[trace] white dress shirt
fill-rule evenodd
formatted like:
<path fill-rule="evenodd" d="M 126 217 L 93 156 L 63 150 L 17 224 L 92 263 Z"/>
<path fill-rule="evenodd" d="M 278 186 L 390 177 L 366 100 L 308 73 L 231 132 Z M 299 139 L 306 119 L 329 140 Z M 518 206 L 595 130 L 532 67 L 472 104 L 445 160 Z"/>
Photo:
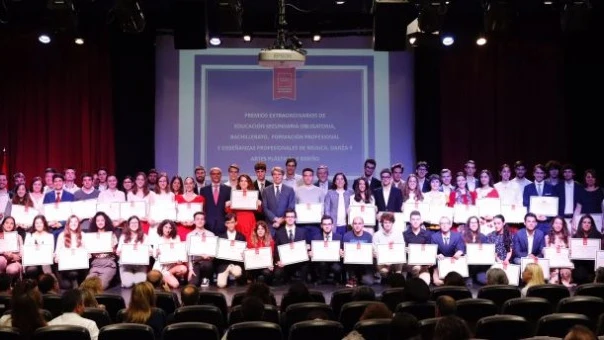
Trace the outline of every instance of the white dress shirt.
<path fill-rule="evenodd" d="M 234 241 L 236 238 L 237 233 L 236 231 L 232 231 L 232 232 L 227 230 L 226 235 L 227 235 L 227 239 L 230 241 Z"/>
<path fill-rule="evenodd" d="M 528 255 L 532 254 L 533 243 L 534 237 L 534 231 L 533 234 L 529 234 L 527 231 L 527 238 L 528 242 L 527 249 L 527 253 Z"/>
<path fill-rule="evenodd" d="M 99 330 L 95 322 L 91 320 L 82 317 L 76 313 L 71 312 L 69 313 L 64 313 L 60 316 L 59 316 L 48 322 L 48 326 L 57 325 L 71 325 L 84 327 L 88 330 L 91 340 L 97 340 L 99 332 Z"/>
<path fill-rule="evenodd" d="M 565 215 L 569 215 L 573 214 L 574 210 L 574 183 L 573 181 L 567 182 L 566 180 L 564 184 L 565 190 L 565 204 L 564 213 Z"/>
<path fill-rule="evenodd" d="M 345 191 L 343 190 L 335 190 L 338 194 L 338 207 L 337 211 L 336 222 L 335 220 L 337 226 L 343 226 L 347 225 L 346 216 L 346 209 L 344 195 Z"/>
<path fill-rule="evenodd" d="M 383 186 L 382 188 L 382 191 L 384 199 L 385 206 L 386 205 L 388 205 L 388 202 L 391 189 L 391 185 L 387 186 Z"/>

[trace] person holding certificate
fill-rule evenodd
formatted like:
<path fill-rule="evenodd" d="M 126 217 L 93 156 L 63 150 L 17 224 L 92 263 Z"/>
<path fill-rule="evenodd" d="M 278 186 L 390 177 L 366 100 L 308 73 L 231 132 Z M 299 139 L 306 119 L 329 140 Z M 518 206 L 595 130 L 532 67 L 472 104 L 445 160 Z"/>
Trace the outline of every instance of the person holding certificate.
<path fill-rule="evenodd" d="M 512 248 L 513 252 L 512 258 L 514 264 L 521 264 L 521 259 L 524 257 L 543 257 L 542 251 L 545 246 L 545 236 L 541 231 L 536 229 L 537 225 L 537 216 L 532 213 L 526 213 L 524 220 L 525 228 L 518 231 L 513 238 L 513 244 Z"/>
<path fill-rule="evenodd" d="M 63 175 L 59 173 L 55 173 L 52 177 L 53 185 L 53 190 L 46 193 L 44 197 L 43 204 L 58 204 L 62 202 L 71 202 L 75 200 L 73 194 L 63 190 L 64 179 Z M 49 221 L 49 225 L 56 240 L 59 234 L 62 233 L 65 225 L 65 221 Z"/>
<path fill-rule="evenodd" d="M 73 215 L 68 218 L 65 230 L 58 236 L 55 252 L 55 263 L 66 260 L 61 257 L 64 250 L 69 249 L 85 249 L 82 238 L 82 233 L 80 220 L 77 216 Z M 77 288 L 84 280 L 87 274 L 87 269 L 76 269 L 74 270 L 57 271 L 57 277 L 59 281 L 59 285 L 61 289 L 68 289 Z"/>
<path fill-rule="evenodd" d="M 363 285 L 370 285 L 374 283 L 372 266 L 359 264 L 345 264 L 344 266 L 348 276 L 346 287 L 352 288 L 356 287 L 359 282 Z M 351 243 L 358 244 L 365 243 L 372 244 L 372 235 L 364 230 L 364 220 L 360 217 L 356 217 L 353 219 L 352 230 L 343 235 L 342 244 L 347 243 Z M 341 251 L 341 256 L 344 257 L 344 250 Z"/>
<path fill-rule="evenodd" d="M 282 227 L 285 220 L 284 215 L 286 210 L 291 209 L 295 209 L 295 194 L 294 189 L 289 186 L 283 184 L 284 170 L 280 167 L 273 167 L 271 172 L 273 180 L 273 185 L 266 187 L 262 193 L 263 206 L 267 224 L 269 223 L 271 235 L 275 235 L 276 230 Z"/>
<path fill-rule="evenodd" d="M 440 220 L 440 232 L 432 234 L 431 239 L 431 244 L 438 244 L 437 255 L 438 260 L 442 260 L 445 258 L 450 258 L 459 259 L 465 252 L 465 244 L 461 235 L 457 232 L 451 232 L 452 221 L 447 217 L 442 217 Z M 435 267 L 433 273 L 433 283 L 437 286 L 443 285 L 444 283 L 440 278 L 438 268 Z"/>
<path fill-rule="evenodd" d="M 12 200 L 8 202 L 3 216 L 11 216 L 12 208 L 13 205 L 20 205 L 25 207 L 26 211 L 29 209 L 34 209 L 34 205 L 27 191 L 25 184 L 19 184 L 15 189 L 15 194 L 12 199 Z M 25 238 L 26 234 L 33 224 L 26 223 L 28 224 L 21 223 L 17 223 L 17 231 L 22 238 Z M 28 216 L 32 216 L 30 213 Z"/>
<path fill-rule="evenodd" d="M 232 261 L 221 259 L 216 259 L 215 261 L 217 276 L 217 287 L 224 288 L 227 286 L 229 277 L 232 276 L 235 280 L 239 280 L 242 276 L 243 272 L 242 262 Z M 219 239 L 225 239 L 231 242 L 237 241 L 242 242 L 246 242 L 246 237 L 240 232 L 236 230 L 238 223 L 237 215 L 228 212 L 225 219 L 226 232 L 218 235 Z M 239 179 L 243 176 L 242 174 Z"/>
<path fill-rule="evenodd" d="M 363 189 L 357 188 L 355 193 L 348 190 L 346 177 L 343 173 L 339 172 L 333 178 L 331 187 L 326 194 L 324 198 L 324 211 L 326 215 L 331 216 L 334 220 L 334 231 L 341 236 L 346 232 L 347 224 L 347 215 L 349 212 L 349 205 L 353 203 L 353 199 L 356 198 L 355 205 L 370 205 L 374 208 L 374 203 L 373 198 L 364 178 L 360 179 L 356 182 L 358 187 Z"/>
<path fill-rule="evenodd" d="M 251 235 L 247 240 L 247 249 L 256 249 L 266 247 L 270 247 L 273 254 L 275 248 L 273 239 L 270 233 L 268 225 L 263 221 L 258 221 Z M 270 267 L 264 269 L 248 270 L 247 273 L 249 279 L 253 281 L 260 281 L 259 278 L 261 278 L 264 280 L 260 280 L 267 284 L 271 284 L 273 279 L 273 273 L 274 267 Z"/>
<path fill-rule="evenodd" d="M 195 286 L 208 287 L 213 274 L 213 257 L 207 256 L 195 256 L 189 255 L 188 274 L 188 281 Z M 190 254 L 191 240 L 194 238 L 201 238 L 202 240 L 206 237 L 210 237 L 215 236 L 213 232 L 206 229 L 205 228 L 206 221 L 204 212 L 198 212 L 193 215 L 194 221 L 195 229 L 187 235 L 186 244 L 187 242 L 187 254 Z"/>
<path fill-rule="evenodd" d="M 534 182 L 524 187 L 523 192 L 523 205 L 527 207 L 527 211 L 531 211 L 530 206 L 531 196 L 547 197 L 553 197 L 557 196 L 555 188 L 551 185 L 544 181 L 546 170 L 542 164 L 536 164 L 533 169 Z M 537 227 L 544 235 L 549 233 L 550 222 L 551 218 L 543 215 L 535 215 L 537 219 L 538 223 Z M 554 207 L 557 212 L 558 206 Z"/>
<path fill-rule="evenodd" d="M 81 176 L 82 184 L 82 188 L 81 188 L 74 192 L 74 201 L 86 201 L 90 202 L 92 201 L 96 203 L 99 195 L 100 191 L 94 188 L 93 183 L 92 175 L 88 173 L 83 173 Z M 89 231 L 91 220 L 91 218 L 87 218 L 82 221 L 82 230 L 85 232 Z"/>
<path fill-rule="evenodd" d="M 430 219 L 429 224 L 426 225 L 426 229 L 432 232 L 439 232 L 439 221 L 441 216 L 439 216 L 433 213 L 434 210 L 441 212 L 441 207 L 447 206 L 448 198 L 445 193 L 441 191 L 441 180 L 438 174 L 431 174 L 428 179 L 430 184 L 430 191 L 423 193 L 423 201 L 429 205 L 431 212 L 428 217 Z"/>
<path fill-rule="evenodd" d="M 585 283 L 593 282 L 594 276 L 594 260 L 573 260 L 575 267 L 573 274 L 573 281 L 579 285 Z M 579 220 L 578 225 L 578 229 L 573 238 L 592 239 L 602 240 L 602 234 L 597 230 L 595 222 L 590 214 L 582 216 Z"/>
<path fill-rule="evenodd" d="M 382 181 L 382 186 L 373 190 L 373 194 L 375 198 L 375 202 L 378 212 L 402 212 L 403 200 L 402 191 L 392 185 L 392 173 L 389 168 L 385 168 L 380 171 L 380 177 Z M 375 230 L 377 230 L 377 226 L 376 224 Z"/>
<path fill-rule="evenodd" d="M 333 279 L 335 283 L 340 283 L 342 279 L 342 265 L 340 260 L 339 262 L 339 251 L 338 254 L 338 262 L 314 262 L 313 267 L 314 275 L 318 278 L 317 283 L 320 284 L 326 284 L 329 273 L 333 273 Z M 334 225 L 332 216 L 323 215 L 321 222 L 321 226 L 322 232 L 318 235 L 314 235 L 310 243 L 316 243 L 314 241 L 324 242 L 326 247 L 329 242 L 337 241 L 341 243 L 342 239 L 342 235 L 333 232 Z M 313 251 L 309 252 L 309 256 L 313 259 Z M 341 249 L 341 244 L 339 248 Z"/>
<path fill-rule="evenodd" d="M 49 227 L 45 217 L 42 215 L 37 215 L 33 221 L 33 232 L 27 234 L 24 243 L 25 246 L 36 245 L 50 245 L 53 252 L 55 248 L 55 240 L 53 236 L 49 231 Z M 50 265 L 44 265 L 42 266 L 27 266 L 24 271 L 26 278 L 37 279 L 39 275 L 43 273 L 48 274 L 52 274 L 52 269 Z"/>
<path fill-rule="evenodd" d="M 420 211 L 415 210 L 410 213 L 410 226 L 403 234 L 404 241 L 407 246 L 410 244 L 431 244 L 431 233 L 428 231 L 422 228 L 423 223 Z M 403 268 L 413 277 L 420 277 L 428 286 L 430 283 L 429 266 L 407 265 Z"/>
<path fill-rule="evenodd" d="M 231 209 L 231 201 L 227 201 L 225 204 L 225 208 L 227 213 L 234 213 L 236 216 L 236 228 L 237 232 L 243 234 L 246 239 L 249 238 L 256 224 L 256 213 L 262 211 L 262 201 L 257 200 L 257 210 L 249 210 Z M 252 180 L 247 174 L 243 174 L 238 177 L 237 182 L 235 189 L 244 191 L 252 190 L 254 189 Z"/>
<path fill-rule="evenodd" d="M 131 202 L 137 202 L 142 201 L 146 203 L 147 210 L 149 206 L 152 196 L 156 195 L 151 191 L 150 191 L 147 184 L 147 177 L 145 172 L 138 172 L 135 178 L 135 184 L 132 190 L 126 197 L 126 201 Z M 141 227 L 144 233 L 148 233 L 149 228 L 149 224 L 147 221 L 147 216 L 137 216 L 141 222 Z M 124 216 L 122 218 L 128 218 L 130 217 Z"/>
<path fill-rule="evenodd" d="M 106 232 L 111 233 L 111 252 L 101 253 L 95 253 L 91 254 L 92 259 L 88 277 L 98 277 L 101 282 L 103 290 L 107 289 L 117 272 L 117 267 L 115 251 L 119 241 L 114 233 L 114 228 L 111 220 L 108 215 L 103 212 L 97 212 L 91 220 L 89 227 L 89 233 L 102 233 Z"/>
<path fill-rule="evenodd" d="M 14 218 L 10 216 L 6 216 L 3 221 L 0 232 L 0 238 L 5 242 L 1 243 L 6 246 L 10 243 L 11 244 L 10 248 L 17 248 L 15 249 L 0 249 L 0 273 L 6 273 L 14 279 L 19 278 L 22 271 L 21 258 L 21 254 L 23 242 L 21 236 L 16 233 L 16 224 Z M 12 238 L 17 242 L 9 241 L 9 234 L 6 233 L 10 233 L 10 238 Z"/>
<path fill-rule="evenodd" d="M 487 236 L 488 240 L 487 243 L 495 244 L 496 262 L 498 263 L 502 263 L 506 266 L 509 264 L 512 256 L 512 236 L 510 232 L 509 228 L 505 222 L 505 219 L 503 215 L 500 214 L 493 217 L 493 225 L 495 230 Z"/>
<path fill-rule="evenodd" d="M 310 168 L 304 168 L 302 172 L 302 185 L 295 188 L 295 197 L 297 214 L 308 212 L 308 213 L 313 212 L 312 216 L 308 217 L 316 216 L 316 212 L 320 209 L 320 213 L 318 217 L 319 218 L 323 215 L 324 203 L 324 195 L 322 190 L 317 186 L 313 185 L 314 174 L 314 170 Z M 297 227 L 306 229 L 306 233 L 309 239 L 313 239 L 315 235 L 320 235 L 321 233 L 320 223 L 318 220 L 307 223 L 298 223 Z M 310 210 L 315 207 L 316 207 L 316 210 Z"/>
<path fill-rule="evenodd" d="M 160 258 L 161 254 L 160 245 L 167 244 L 181 243 L 180 237 L 177 234 L 177 227 L 175 222 L 169 220 L 165 220 L 160 222 L 157 228 L 158 237 L 157 242 L 154 246 L 154 256 L 156 260 L 154 264 L 153 269 L 160 271 L 163 277 L 163 281 L 171 288 L 174 289 L 179 287 L 179 280 L 184 280 L 187 276 L 188 269 L 186 264 L 182 262 L 168 263 L 160 264 Z"/>
<path fill-rule="evenodd" d="M 393 232 L 393 227 L 395 220 L 394 214 L 385 211 L 380 218 L 380 222 L 383 227 L 375 233 L 372 239 L 374 255 L 377 259 L 378 245 L 389 244 L 392 246 L 398 244 L 404 247 L 405 241 L 402 232 L 397 233 Z M 377 270 L 383 280 L 393 273 L 402 273 L 403 263 L 381 265 L 377 265 Z M 404 256 L 404 248 L 401 247 L 403 256 Z"/>
<path fill-rule="evenodd" d="M 308 262 L 301 262 L 288 265 L 283 265 L 280 259 L 279 252 L 277 248 L 281 245 L 285 245 L 296 242 L 303 241 L 308 244 L 309 242 L 305 229 L 302 229 L 296 226 L 296 213 L 294 209 L 287 209 L 284 214 L 285 220 L 285 226 L 277 230 L 275 234 L 275 246 L 274 259 L 276 260 L 275 275 L 275 279 L 283 283 L 289 283 L 294 275 L 298 272 L 303 283 L 307 281 L 308 267 L 309 266 Z"/>
<path fill-rule="evenodd" d="M 550 231 L 545 237 L 546 247 L 569 249 L 569 233 L 565 219 L 560 216 L 555 216 L 552 221 Z M 550 268 L 550 278 L 549 283 L 556 284 L 561 283 L 567 287 L 572 287 L 572 273 L 570 268 Z"/>
<path fill-rule="evenodd" d="M 467 220 L 466 224 L 466 228 L 463 233 L 464 244 L 484 244 L 489 243 L 487 238 L 484 234 L 480 233 L 480 222 L 477 216 L 472 216 Z M 482 285 L 486 285 L 486 271 L 491 267 L 488 265 L 469 265 L 470 282 L 473 280 L 477 282 Z M 481 177 L 482 179 L 482 172 Z"/>
<path fill-rule="evenodd" d="M 201 204 L 203 205 L 205 201 L 203 196 L 195 194 L 194 188 L 195 190 L 195 183 L 193 177 L 186 177 L 184 181 L 184 190 L 183 194 L 179 194 L 175 196 L 176 204 L 185 204 L 190 203 Z M 187 234 L 191 232 L 194 228 L 193 219 L 192 213 L 187 220 L 183 221 L 177 221 L 177 233 L 182 241 L 185 241 Z"/>
<path fill-rule="evenodd" d="M 175 202 L 175 195 L 171 191 L 169 187 L 169 181 L 168 176 L 163 174 L 158 177 L 157 184 L 155 187 L 155 195 L 151 196 L 149 209 L 152 210 L 155 204 L 162 208 L 166 207 L 170 204 L 170 209 L 176 209 Z M 155 243 L 153 240 L 159 235 L 157 230 L 158 224 L 162 221 L 156 221 L 149 219 L 149 224 L 148 237 L 150 238 L 150 242 Z"/>
<path fill-rule="evenodd" d="M 140 219 L 136 216 L 131 216 L 127 221 L 125 229 L 120 237 L 116 253 L 120 257 L 124 244 L 139 245 L 148 245 L 148 240 L 142 229 Z M 146 281 L 147 265 L 140 265 L 120 264 L 119 271 L 122 288 L 130 288 L 138 283 Z"/>

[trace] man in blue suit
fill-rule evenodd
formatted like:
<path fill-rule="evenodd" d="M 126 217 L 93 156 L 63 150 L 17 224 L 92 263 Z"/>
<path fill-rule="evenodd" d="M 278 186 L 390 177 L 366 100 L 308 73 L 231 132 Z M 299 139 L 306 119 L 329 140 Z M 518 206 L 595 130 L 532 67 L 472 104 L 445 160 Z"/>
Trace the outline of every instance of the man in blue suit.
<path fill-rule="evenodd" d="M 437 257 L 440 261 L 445 258 L 450 258 L 459 259 L 465 252 L 465 243 L 460 233 L 450 231 L 452 224 L 450 218 L 442 216 L 439 222 L 440 231 L 431 235 L 431 244 L 435 244 L 438 246 L 437 253 Z M 438 268 L 435 268 L 433 274 L 433 283 L 438 286 L 442 285 L 444 282 L 439 277 Z"/>
<path fill-rule="evenodd" d="M 516 264 L 521 264 L 521 258 L 528 257 L 534 258 L 538 257 L 542 257 L 542 251 L 545 246 L 545 236 L 540 230 L 536 229 L 537 225 L 537 216 L 532 213 L 526 213 L 524 220 L 525 228 L 521 229 L 514 235 L 512 249 L 513 253 L 512 256 L 512 262 Z"/>
<path fill-rule="evenodd" d="M 48 192 L 44 195 L 43 204 L 48 204 L 66 202 L 72 202 L 75 200 L 73 194 L 63 189 L 64 179 L 63 175 L 59 173 L 55 173 L 53 176 L 53 190 Z M 65 222 L 64 220 L 62 221 L 49 221 L 49 225 L 52 231 L 54 237 L 56 242 L 58 235 L 64 230 Z"/>
<path fill-rule="evenodd" d="M 339 260 L 338 262 L 313 262 L 313 269 L 316 276 L 318 277 L 317 284 L 326 284 L 329 273 L 333 273 L 334 283 L 341 283 L 342 265 Z M 342 235 L 334 231 L 334 223 L 332 217 L 324 215 L 321 220 L 321 232 L 312 236 L 312 241 L 321 241 L 328 242 L 339 241 L 341 248 Z M 312 259 L 312 251 L 308 253 Z"/>
<path fill-rule="evenodd" d="M 211 183 L 201 188 L 201 194 L 204 198 L 204 210 L 206 221 L 206 228 L 216 235 L 222 234 L 226 232 L 225 221 L 225 214 L 226 216 L 225 206 L 226 202 L 230 200 L 231 192 L 231 187 L 225 185 L 221 183 L 222 175 L 221 169 L 217 167 L 210 168 Z"/>
<path fill-rule="evenodd" d="M 530 198 L 533 196 L 539 196 L 548 197 L 557 196 L 556 191 L 553 186 L 544 181 L 546 170 L 542 164 L 535 165 L 533 170 L 534 182 L 525 186 L 523 192 L 523 204 L 530 213 Z M 554 216 L 545 216 L 539 215 L 537 218 L 538 224 L 537 228 L 545 235 L 547 235 L 549 231 L 551 218 Z"/>
<path fill-rule="evenodd" d="M 280 228 L 285 221 L 284 217 L 286 210 L 295 209 L 295 193 L 294 189 L 286 185 L 283 185 L 284 170 L 280 167 L 273 167 L 271 172 L 273 180 L 273 184 L 265 188 L 262 193 L 262 204 L 264 208 L 267 223 L 271 226 L 270 231 L 272 236 L 274 236 L 277 229 Z"/>
<path fill-rule="evenodd" d="M 275 273 L 275 279 L 281 283 L 289 283 L 296 272 L 298 272 L 302 281 L 306 284 L 308 271 L 308 262 L 303 262 L 286 265 L 281 264 L 278 248 L 279 246 L 300 241 L 305 241 L 308 250 L 308 240 L 306 232 L 306 229 L 300 228 L 296 226 L 296 213 L 294 209 L 287 209 L 284 214 L 285 226 L 276 230 L 274 238 L 275 247 L 274 248 L 274 258 L 276 261 L 276 265 L 274 269 Z"/>
<path fill-rule="evenodd" d="M 567 219 L 572 219 L 572 223 L 568 226 L 573 230 L 569 230 L 570 235 L 574 234 L 577 226 L 575 226 L 573 217 L 580 215 L 583 203 L 586 195 L 584 187 L 574 180 L 574 176 L 575 174 L 573 165 L 568 164 L 562 165 L 563 181 L 560 181 L 555 187 L 556 193 L 559 198 L 559 215 Z"/>

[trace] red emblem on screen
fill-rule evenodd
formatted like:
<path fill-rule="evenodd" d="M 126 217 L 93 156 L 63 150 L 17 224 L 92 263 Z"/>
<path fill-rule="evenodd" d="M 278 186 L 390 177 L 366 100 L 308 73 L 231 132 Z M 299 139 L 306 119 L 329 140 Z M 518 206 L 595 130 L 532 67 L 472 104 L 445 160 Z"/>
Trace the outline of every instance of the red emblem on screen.
<path fill-rule="evenodd" d="M 296 100 L 296 72 L 295 68 L 273 68 L 273 100 L 284 99 Z"/>

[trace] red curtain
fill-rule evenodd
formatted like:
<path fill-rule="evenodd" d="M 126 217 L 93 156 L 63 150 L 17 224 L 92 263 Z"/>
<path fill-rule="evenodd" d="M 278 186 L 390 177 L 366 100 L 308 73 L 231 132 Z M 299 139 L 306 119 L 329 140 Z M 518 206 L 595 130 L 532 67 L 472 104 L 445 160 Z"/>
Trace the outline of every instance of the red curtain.
<path fill-rule="evenodd" d="M 88 41 L 82 46 L 76 46 L 70 38 L 56 39 L 47 45 L 39 43 L 36 36 L 24 36 L 9 35 L 0 37 L 1 51 L 0 58 L 0 149 L 5 147 L 8 154 L 8 167 L 9 175 L 18 171 L 24 172 L 28 180 L 37 175 L 42 175 L 46 166 L 62 170 L 66 167 L 76 167 L 78 175 L 86 171 L 94 171 L 103 165 L 113 172 L 115 165 L 114 129 L 112 111 L 110 59 L 106 41 Z"/>

